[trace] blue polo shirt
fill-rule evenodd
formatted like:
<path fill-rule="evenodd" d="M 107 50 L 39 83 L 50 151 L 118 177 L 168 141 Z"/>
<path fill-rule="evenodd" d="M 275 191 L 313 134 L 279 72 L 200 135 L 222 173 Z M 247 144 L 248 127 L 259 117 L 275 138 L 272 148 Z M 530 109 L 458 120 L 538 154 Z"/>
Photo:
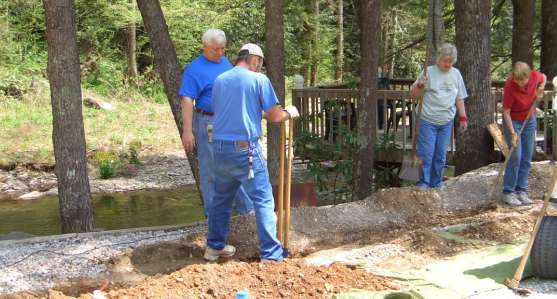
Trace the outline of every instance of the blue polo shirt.
<path fill-rule="evenodd" d="M 209 60 L 204 56 L 200 55 L 187 66 L 183 72 L 181 86 L 179 90 L 179 95 L 189 97 L 195 100 L 196 108 L 209 112 L 213 112 L 211 105 L 212 89 L 215 78 L 224 72 L 231 69 L 232 65 L 226 57 L 221 57 L 220 62 L 216 63 Z"/>
<path fill-rule="evenodd" d="M 275 106 L 279 104 L 277 97 L 270 81 L 265 75 L 251 71 L 241 67 L 236 67 L 218 76 L 215 81 L 213 88 L 213 97 L 212 102 L 214 114 L 213 121 L 213 139 L 217 140 L 238 141 L 254 141 L 262 135 L 262 129 L 261 124 L 263 111 L 267 111 Z"/>

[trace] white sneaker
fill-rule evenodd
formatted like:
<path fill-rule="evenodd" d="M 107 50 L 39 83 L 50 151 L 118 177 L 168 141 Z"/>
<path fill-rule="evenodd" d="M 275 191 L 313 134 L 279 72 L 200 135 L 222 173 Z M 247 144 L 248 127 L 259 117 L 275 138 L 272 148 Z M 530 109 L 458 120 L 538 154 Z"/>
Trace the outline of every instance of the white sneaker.
<path fill-rule="evenodd" d="M 235 254 L 236 250 L 235 246 L 230 245 L 226 245 L 222 250 L 218 250 L 211 248 L 208 245 L 205 252 L 203 258 L 209 261 L 215 261 L 219 259 L 219 257 L 231 257 Z"/>
<path fill-rule="evenodd" d="M 524 191 L 521 191 L 517 193 L 517 197 L 518 199 L 522 204 L 523 205 L 532 205 L 533 203 L 533 201 L 528 197 L 528 193 Z"/>
<path fill-rule="evenodd" d="M 518 199 L 516 194 L 514 193 L 504 193 L 501 199 L 503 202 L 509 205 L 514 206 L 518 206 L 522 205 L 522 202 Z"/>

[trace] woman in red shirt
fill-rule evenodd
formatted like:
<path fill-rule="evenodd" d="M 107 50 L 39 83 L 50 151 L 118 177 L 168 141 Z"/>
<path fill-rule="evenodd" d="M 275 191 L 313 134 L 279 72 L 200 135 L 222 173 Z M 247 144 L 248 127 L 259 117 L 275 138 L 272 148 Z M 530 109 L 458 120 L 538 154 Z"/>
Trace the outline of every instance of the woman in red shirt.
<path fill-rule="evenodd" d="M 531 166 L 531 160 L 533 154 L 536 130 L 535 101 L 538 96 L 543 96 L 546 80 L 546 76 L 542 73 L 536 70 L 531 70 L 528 64 L 521 62 L 516 62 L 513 67 L 512 73 L 505 83 L 503 97 L 503 118 L 504 120 L 503 131 L 508 144 L 512 144 L 515 148 L 506 166 L 503 183 L 503 192 L 502 201 L 510 205 L 528 205 L 533 203 L 528 197 L 528 177 Z M 520 136 L 517 136 L 523 126 L 525 126 Z"/>

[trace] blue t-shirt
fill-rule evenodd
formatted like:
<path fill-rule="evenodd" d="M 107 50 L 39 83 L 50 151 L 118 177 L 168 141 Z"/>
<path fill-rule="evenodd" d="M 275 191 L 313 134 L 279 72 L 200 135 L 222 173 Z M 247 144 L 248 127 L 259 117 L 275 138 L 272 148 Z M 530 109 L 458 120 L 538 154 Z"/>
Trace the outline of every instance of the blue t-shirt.
<path fill-rule="evenodd" d="M 253 141 L 260 137 L 262 133 L 261 123 L 263 111 L 267 111 L 275 106 L 279 104 L 277 97 L 270 81 L 265 75 L 251 71 L 245 68 L 240 67 L 236 67 L 218 76 L 213 85 L 213 97 L 212 102 L 214 114 L 213 121 L 213 138 L 216 140 L 239 141 Z"/>
<path fill-rule="evenodd" d="M 215 78 L 224 72 L 231 69 L 232 65 L 226 57 L 221 57 L 220 62 L 216 63 L 209 60 L 204 56 L 200 55 L 187 66 L 184 71 L 182 77 L 182 82 L 179 91 L 179 96 L 186 96 L 192 98 L 196 103 L 196 108 L 203 110 L 207 112 L 212 112 L 211 101 L 212 93 L 212 89 Z"/>

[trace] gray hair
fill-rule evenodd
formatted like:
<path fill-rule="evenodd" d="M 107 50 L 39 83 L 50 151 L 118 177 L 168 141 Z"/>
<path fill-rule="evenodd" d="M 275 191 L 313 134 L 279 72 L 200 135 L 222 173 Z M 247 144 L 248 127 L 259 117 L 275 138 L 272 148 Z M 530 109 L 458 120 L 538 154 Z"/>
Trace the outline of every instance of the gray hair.
<path fill-rule="evenodd" d="M 217 29 L 212 28 L 210 29 L 209 29 L 203 34 L 202 39 L 203 44 L 206 45 L 225 44 L 226 42 L 226 36 L 223 30 Z"/>
<path fill-rule="evenodd" d="M 451 58 L 453 59 L 453 63 L 456 63 L 457 59 L 457 48 L 453 45 L 449 43 L 445 43 L 438 48 L 437 53 L 437 61 L 438 61 L 443 58 Z"/>

